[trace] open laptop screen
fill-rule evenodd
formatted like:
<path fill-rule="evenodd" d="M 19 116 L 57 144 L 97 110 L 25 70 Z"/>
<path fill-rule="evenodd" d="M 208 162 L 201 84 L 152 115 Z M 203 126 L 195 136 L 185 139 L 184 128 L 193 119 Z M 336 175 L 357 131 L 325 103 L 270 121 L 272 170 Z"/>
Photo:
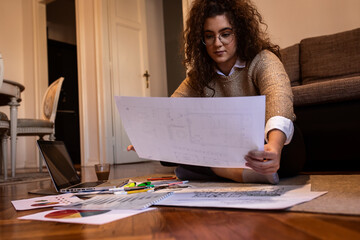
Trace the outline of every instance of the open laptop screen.
<path fill-rule="evenodd" d="M 68 187 L 81 182 L 80 178 L 77 174 L 70 157 L 64 144 L 62 141 L 44 141 L 38 140 L 37 142 L 41 153 L 45 161 L 55 186 L 56 186 L 57 190 Z"/>

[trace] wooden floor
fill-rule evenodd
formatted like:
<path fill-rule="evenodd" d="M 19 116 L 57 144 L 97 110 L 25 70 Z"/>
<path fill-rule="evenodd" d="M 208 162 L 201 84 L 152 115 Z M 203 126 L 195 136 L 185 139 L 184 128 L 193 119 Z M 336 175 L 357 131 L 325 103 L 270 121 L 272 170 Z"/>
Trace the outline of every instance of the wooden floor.
<path fill-rule="evenodd" d="M 288 212 L 280 211 L 258 211 L 219 209 L 196 208 L 166 207 L 157 207 L 156 210 L 144 213 L 103 225 L 88 225 L 20 220 L 16 218 L 46 210 L 15 211 L 10 201 L 12 200 L 28 198 L 38 196 L 29 194 L 28 191 L 38 188 L 46 188 L 51 186 L 51 181 L 47 181 L 15 184 L 0 187 L 0 239 L 72 239 L 76 240 L 85 239 L 98 239 L 102 240 L 111 239 L 278 239 L 360 239 L 360 217 L 334 215 Z M 161 167 L 158 163 L 142 163 L 130 165 L 117 165 L 112 169 L 111 178 L 119 178 L 146 175 L 154 173 L 172 173 L 173 169 Z M 95 175 L 93 168 L 82 168 L 82 175 L 84 179 L 95 180 Z"/>

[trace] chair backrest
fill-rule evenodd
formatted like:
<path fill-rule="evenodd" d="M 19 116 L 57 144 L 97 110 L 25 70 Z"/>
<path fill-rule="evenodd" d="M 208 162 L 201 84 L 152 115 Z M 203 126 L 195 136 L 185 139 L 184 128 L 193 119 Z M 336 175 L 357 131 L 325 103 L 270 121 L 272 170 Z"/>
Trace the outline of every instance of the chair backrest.
<path fill-rule="evenodd" d="M 47 89 L 43 98 L 42 105 L 42 119 L 49 120 L 53 122 L 55 121 L 56 114 L 58 103 L 59 98 L 62 84 L 65 78 L 61 77 L 60 78 L 53 82 Z"/>

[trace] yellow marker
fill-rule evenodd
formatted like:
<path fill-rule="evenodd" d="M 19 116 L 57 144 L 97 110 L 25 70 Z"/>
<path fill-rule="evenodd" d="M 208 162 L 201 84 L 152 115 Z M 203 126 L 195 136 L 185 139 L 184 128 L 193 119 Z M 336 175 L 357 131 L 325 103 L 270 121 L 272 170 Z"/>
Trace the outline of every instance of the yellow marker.
<path fill-rule="evenodd" d="M 135 187 L 136 185 L 136 183 L 134 182 L 130 182 L 132 183 L 129 183 L 122 187 L 125 187 L 123 188 L 128 187 Z"/>
<path fill-rule="evenodd" d="M 146 188 L 148 189 L 143 189 L 137 190 L 127 191 L 126 194 L 140 193 L 143 192 L 152 192 L 155 190 L 152 188 Z"/>

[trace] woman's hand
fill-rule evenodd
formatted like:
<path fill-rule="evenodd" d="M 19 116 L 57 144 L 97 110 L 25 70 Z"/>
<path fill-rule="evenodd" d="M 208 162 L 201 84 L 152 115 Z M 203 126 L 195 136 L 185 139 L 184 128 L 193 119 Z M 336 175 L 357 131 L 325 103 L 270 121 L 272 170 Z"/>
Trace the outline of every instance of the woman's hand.
<path fill-rule="evenodd" d="M 135 151 L 136 153 L 136 151 L 133 145 L 130 145 L 127 147 L 127 151 Z"/>
<path fill-rule="evenodd" d="M 285 142 L 286 138 L 285 134 L 279 130 L 275 129 L 270 131 L 268 136 L 269 142 L 264 145 L 264 151 L 250 151 L 245 157 L 246 162 L 247 160 L 246 166 L 251 168 L 258 173 L 265 175 L 269 174 L 276 173 L 280 167 L 281 152 Z"/>
<path fill-rule="evenodd" d="M 246 162 L 247 160 L 246 166 L 247 166 L 251 168 L 256 172 L 265 175 L 269 174 L 276 173 L 280 166 L 281 150 L 279 150 L 275 147 L 268 143 L 264 147 L 264 151 L 250 151 L 245 157 Z"/>

